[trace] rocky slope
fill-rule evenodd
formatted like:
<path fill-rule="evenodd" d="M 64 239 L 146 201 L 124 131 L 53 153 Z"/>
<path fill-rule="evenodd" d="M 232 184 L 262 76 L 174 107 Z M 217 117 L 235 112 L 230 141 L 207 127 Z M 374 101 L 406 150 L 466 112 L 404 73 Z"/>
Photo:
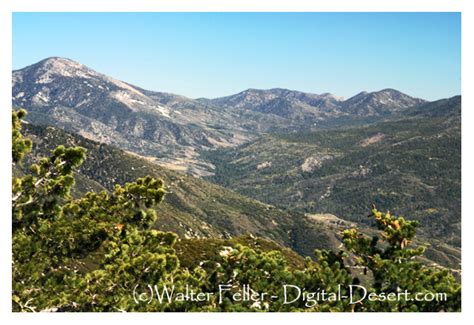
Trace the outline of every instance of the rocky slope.
<path fill-rule="evenodd" d="M 393 89 L 386 89 L 375 92 L 362 92 L 346 100 L 328 93 L 319 94 L 306 93 L 285 89 L 276 88 L 267 90 L 249 89 L 237 94 L 225 97 L 208 100 L 201 99 L 202 102 L 209 102 L 215 105 L 241 112 L 263 113 L 267 115 L 273 115 L 287 120 L 287 125 L 298 125 L 299 127 L 332 125 L 334 121 L 345 120 L 347 124 L 351 124 L 350 119 L 355 120 L 360 119 L 364 121 L 368 118 L 389 116 L 405 109 L 417 106 L 427 102 L 421 99 L 414 98 Z"/>
<path fill-rule="evenodd" d="M 349 115 L 362 116 L 379 116 L 390 115 L 401 111 L 405 109 L 417 106 L 427 102 L 418 98 L 414 98 L 393 89 L 382 89 L 384 90 L 369 93 L 365 92 L 362 92 L 348 99 L 341 104 L 341 110 Z"/>
<path fill-rule="evenodd" d="M 149 158 L 167 166 L 197 174 L 205 174 L 212 167 L 198 159 L 195 149 L 231 146 L 244 142 L 247 137 L 239 127 L 234 125 L 229 129 L 226 122 L 233 117 L 216 111 L 214 107 L 207 107 L 184 97 L 146 91 L 99 73 L 79 63 L 63 58 L 50 58 L 20 70 L 13 72 L 13 107 L 25 107 L 29 112 L 29 120 L 38 123 L 57 126 L 77 133 L 90 139 L 110 144 Z"/>
<path fill-rule="evenodd" d="M 35 123 L 56 126 L 79 134 L 87 138 L 116 146 L 144 157 L 169 168 L 200 176 L 213 175 L 213 166 L 199 156 L 198 151 L 236 146 L 255 138 L 261 134 L 274 131 L 283 132 L 314 128 L 323 128 L 335 125 L 360 123 L 388 116 L 405 109 L 425 102 L 390 89 L 372 93 L 362 93 L 346 100 L 327 93 L 320 95 L 278 88 L 267 90 L 249 89 L 233 96 L 211 99 L 192 99 L 173 94 L 145 90 L 99 73 L 77 62 L 63 58 L 53 57 L 13 72 L 13 107 L 25 107 L 30 113 L 28 118 Z"/>

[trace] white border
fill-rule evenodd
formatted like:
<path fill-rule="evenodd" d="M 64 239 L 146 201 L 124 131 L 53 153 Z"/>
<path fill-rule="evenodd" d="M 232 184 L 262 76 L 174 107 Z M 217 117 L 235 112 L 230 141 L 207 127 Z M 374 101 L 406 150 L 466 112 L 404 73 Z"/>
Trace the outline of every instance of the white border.
<path fill-rule="evenodd" d="M 470 232 L 474 225 L 474 217 L 468 213 L 474 210 L 473 202 L 474 192 L 471 188 L 474 177 L 474 163 L 472 151 L 470 147 L 474 141 L 473 131 L 474 115 L 473 94 L 474 83 L 472 74 L 474 53 L 473 49 L 474 13 L 470 0 L 328 0 L 324 1 L 284 0 L 15 0 L 0 0 L 0 43 L 3 47 L 0 51 L 0 148 L 1 152 L 0 165 L 0 204 L 4 213 L 0 214 L 0 271 L 1 287 L 0 304 L 1 318 L 4 323 L 32 322 L 40 324 L 56 324 L 94 322 L 108 322 L 128 324 L 135 322 L 142 324 L 163 322 L 219 324 L 240 324 L 246 322 L 285 323 L 298 322 L 305 323 L 314 322 L 329 323 L 354 322 L 399 324 L 404 321 L 424 321 L 432 323 L 465 322 L 474 309 L 472 294 L 474 287 L 472 256 L 474 236 Z M 105 11 L 109 12 L 176 11 L 293 11 L 344 11 L 365 12 L 388 11 L 402 12 L 413 11 L 439 11 L 462 12 L 462 99 L 463 103 L 462 156 L 462 222 L 463 234 L 462 248 L 463 278 L 463 313 L 427 314 L 409 314 L 393 313 L 361 314 L 285 313 L 263 314 L 221 313 L 210 314 L 196 313 L 172 314 L 168 313 L 130 314 L 15 314 L 11 314 L 11 220 L 10 203 L 11 165 L 9 159 L 11 152 L 10 118 L 11 94 L 12 47 L 11 32 L 11 13 L 16 11 L 43 12 L 77 11 L 84 12 Z"/>

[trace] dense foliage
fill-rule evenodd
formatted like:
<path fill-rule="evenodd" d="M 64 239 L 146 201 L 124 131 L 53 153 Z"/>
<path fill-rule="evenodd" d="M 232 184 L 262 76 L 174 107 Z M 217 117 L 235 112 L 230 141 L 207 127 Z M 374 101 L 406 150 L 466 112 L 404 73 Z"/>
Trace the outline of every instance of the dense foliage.
<path fill-rule="evenodd" d="M 451 311 L 460 309 L 460 285 L 448 271 L 428 267 L 413 258 L 424 253 L 422 248 L 409 248 L 415 234 L 416 222 L 379 212 L 374 208 L 371 215 L 380 231 L 380 235 L 370 238 L 353 229 L 343 233 L 345 248 L 339 252 L 316 251 L 316 261 L 307 258 L 304 263 L 289 264 L 288 255 L 278 251 L 245 246 L 234 242 L 232 246 L 222 246 L 214 257 L 209 255 L 198 263 L 189 261 L 182 263 L 176 247 L 186 251 L 186 245 L 177 245 L 177 234 L 152 229 L 159 205 L 166 192 L 162 181 L 148 176 L 107 191 L 89 192 L 78 198 L 73 198 L 70 194 L 75 182 L 74 172 L 86 158 L 84 148 L 58 146 L 50 155 L 31 165 L 29 173 L 13 179 L 12 211 L 13 287 L 12 298 L 14 311 L 269 311 Z M 321 301 L 298 300 L 298 292 L 294 291 L 287 296 L 291 303 L 284 303 L 284 285 L 295 285 L 305 294 L 318 291 L 337 292 L 344 296 L 350 294 L 350 286 L 363 285 L 371 292 L 379 295 L 404 291 L 427 294 L 446 293 L 447 300 L 440 301 L 374 301 L 364 300 L 354 303 L 346 299 L 332 299 Z M 152 300 L 147 285 L 155 285 L 158 292 L 166 288 L 174 288 L 175 292 L 193 291 L 218 293 L 224 284 L 228 289 L 221 295 L 214 294 L 201 301 L 173 299 L 169 302 L 160 302 L 156 295 Z M 24 111 L 13 112 L 13 162 L 18 165 L 31 148 L 31 142 L 20 135 L 21 118 L 25 115 Z M 236 294 L 247 285 L 251 293 L 268 293 L 276 297 L 264 296 L 256 300 L 236 299 Z M 352 295 L 357 301 L 365 296 L 364 291 L 359 290 Z M 200 243 L 205 246 L 206 238 Z"/>

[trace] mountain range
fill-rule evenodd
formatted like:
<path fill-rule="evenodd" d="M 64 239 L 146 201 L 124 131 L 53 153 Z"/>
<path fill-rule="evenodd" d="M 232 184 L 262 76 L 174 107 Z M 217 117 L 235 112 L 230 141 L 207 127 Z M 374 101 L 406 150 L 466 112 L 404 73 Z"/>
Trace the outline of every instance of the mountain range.
<path fill-rule="evenodd" d="M 70 59 L 53 57 L 13 72 L 13 106 L 27 108 L 30 113 L 30 119 L 42 124 L 58 126 L 90 139 L 114 145 L 152 160 L 166 167 L 205 177 L 213 174 L 213 166 L 199 157 L 198 150 L 232 147 L 242 144 L 259 136 L 262 132 L 293 131 L 330 126 L 336 123 L 344 125 L 388 117 L 404 109 L 424 103 L 422 99 L 414 98 L 392 89 L 386 89 L 373 93 L 362 92 L 348 100 L 326 93 L 319 95 L 284 89 L 273 89 L 265 90 L 249 89 L 235 95 L 213 99 L 192 99 L 179 95 L 145 90 L 102 74 Z"/>
<path fill-rule="evenodd" d="M 336 249 L 341 243 L 336 231 L 354 224 L 366 227 L 368 222 L 364 217 L 373 202 L 383 209 L 389 209 L 420 221 L 422 240 L 432 244 L 427 256 L 434 261 L 457 269 L 460 258 L 460 188 L 461 96 L 430 102 L 389 88 L 374 92 L 363 92 L 346 99 L 328 93 L 316 94 L 278 88 L 270 89 L 248 89 L 234 95 L 211 99 L 203 98 L 193 99 L 174 94 L 147 90 L 107 76 L 69 59 L 53 57 L 13 72 L 12 105 L 27 109 L 28 133 L 38 144 L 34 154 L 39 157 L 58 144 L 81 145 L 88 149 L 89 160 L 78 174 L 78 194 L 90 190 L 110 189 L 114 183 L 121 183 L 149 174 L 163 178 L 170 192 L 162 207 L 158 228 L 174 231 L 186 238 L 227 238 L 248 234 L 264 237 L 295 250 L 302 255 L 311 255 L 314 248 Z"/>

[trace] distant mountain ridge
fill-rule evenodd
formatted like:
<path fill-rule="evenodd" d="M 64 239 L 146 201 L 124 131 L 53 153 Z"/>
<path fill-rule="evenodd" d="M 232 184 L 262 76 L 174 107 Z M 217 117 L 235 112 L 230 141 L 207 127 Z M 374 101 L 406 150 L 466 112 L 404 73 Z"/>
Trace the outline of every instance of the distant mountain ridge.
<path fill-rule="evenodd" d="M 342 99 L 328 93 L 321 94 L 321 95 L 280 88 L 267 89 L 269 90 L 257 89 L 247 89 L 237 94 L 219 98 L 211 99 L 213 103 L 223 106 L 228 106 L 240 108 L 252 109 L 264 104 L 269 101 L 274 100 L 278 98 L 296 102 L 304 103 L 314 107 L 325 107 L 336 106 Z"/>
<path fill-rule="evenodd" d="M 397 112 L 407 108 L 414 107 L 426 103 L 427 101 L 417 98 L 411 97 L 394 89 L 384 89 L 379 91 L 370 93 L 362 92 L 348 99 L 342 103 L 342 110 L 347 113 L 351 114 L 360 115 L 362 114 L 366 116 L 390 114 L 391 113 Z"/>
<path fill-rule="evenodd" d="M 385 89 L 378 91 L 369 93 L 364 91 L 346 100 L 342 98 L 329 93 L 317 94 L 307 93 L 279 88 L 267 89 L 269 90 L 253 89 L 249 89 L 234 95 L 208 100 L 217 106 L 232 107 L 238 109 L 247 109 L 273 113 L 277 115 L 282 114 L 282 111 L 275 107 L 274 103 L 289 103 L 299 108 L 313 108 L 313 114 L 320 114 L 317 116 L 331 117 L 335 117 L 348 114 L 356 116 L 363 116 L 382 115 L 392 113 L 407 108 L 419 105 L 428 102 L 422 99 L 411 97 L 394 89 Z M 319 112 L 314 112 L 315 108 Z"/>
<path fill-rule="evenodd" d="M 193 99 L 170 93 L 146 90 L 102 74 L 82 64 L 66 58 L 51 57 L 12 73 L 13 86 L 12 95 L 13 107 L 25 107 L 30 113 L 28 118 L 36 123 L 55 126 L 77 133 L 89 139 L 110 144 L 147 158 L 169 168 L 200 176 L 212 175 L 214 166 L 200 157 L 200 151 L 238 146 L 259 136 L 263 133 L 297 131 L 310 128 L 330 127 L 336 120 L 339 125 L 349 125 L 356 122 L 362 123 L 368 119 L 375 120 L 395 114 L 405 113 L 407 109 L 424 104 L 424 100 L 412 97 L 392 89 L 387 89 L 371 93 L 363 92 L 346 100 L 328 93 L 316 94 L 277 88 L 267 90 L 249 89 L 234 95 L 212 99 Z"/>

